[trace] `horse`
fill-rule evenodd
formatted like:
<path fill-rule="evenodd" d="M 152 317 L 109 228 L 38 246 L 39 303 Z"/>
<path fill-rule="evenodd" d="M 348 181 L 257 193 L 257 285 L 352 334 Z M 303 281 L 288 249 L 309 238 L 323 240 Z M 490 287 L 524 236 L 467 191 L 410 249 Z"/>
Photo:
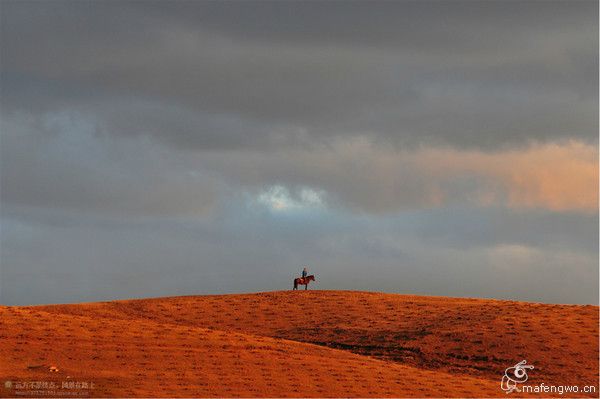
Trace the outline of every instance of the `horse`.
<path fill-rule="evenodd" d="M 299 284 L 301 285 L 305 285 L 305 290 L 307 290 L 308 285 L 310 281 L 316 281 L 314 275 L 308 275 L 308 276 L 304 278 L 300 277 L 301 278 L 295 278 L 293 282 L 293 290 L 297 290 Z"/>

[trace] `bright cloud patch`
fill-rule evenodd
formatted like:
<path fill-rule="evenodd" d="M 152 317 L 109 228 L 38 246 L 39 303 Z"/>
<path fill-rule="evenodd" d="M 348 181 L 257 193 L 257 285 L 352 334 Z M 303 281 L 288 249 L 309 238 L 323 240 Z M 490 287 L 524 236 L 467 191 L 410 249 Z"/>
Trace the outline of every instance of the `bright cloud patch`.
<path fill-rule="evenodd" d="M 416 149 L 400 149 L 380 146 L 366 138 L 354 140 L 335 141 L 329 146 L 228 159 L 226 173 L 231 180 L 243 182 L 251 187 L 272 187 L 260 193 L 260 202 L 270 204 L 273 209 L 288 209 L 319 206 L 323 195 L 310 189 L 289 192 L 284 186 L 270 185 L 285 175 L 293 176 L 295 182 L 305 187 L 326 187 L 328 207 L 338 206 L 373 213 L 390 213 L 408 210 L 436 208 L 458 204 L 475 207 L 506 207 L 523 210 L 532 208 L 562 212 L 569 211 L 596 213 L 598 205 L 598 150 L 595 144 L 573 141 L 550 143 L 533 143 L 522 148 L 505 149 L 493 152 L 470 149 L 427 147 Z"/>
<path fill-rule="evenodd" d="M 295 192 L 291 192 L 285 186 L 275 185 L 260 193 L 257 198 L 257 202 L 268 207 L 270 210 L 281 212 L 288 211 L 324 208 L 323 193 L 309 188 L 302 188 Z"/>

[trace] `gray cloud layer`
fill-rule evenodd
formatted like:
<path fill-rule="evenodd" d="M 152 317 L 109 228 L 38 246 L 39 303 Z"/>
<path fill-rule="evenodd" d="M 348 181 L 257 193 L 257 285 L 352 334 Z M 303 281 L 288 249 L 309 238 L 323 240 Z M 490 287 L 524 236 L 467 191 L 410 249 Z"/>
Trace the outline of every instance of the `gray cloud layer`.
<path fill-rule="evenodd" d="M 567 137 L 596 140 L 598 64 L 597 4 L 593 2 L 389 2 L 309 3 L 179 2 L 175 5 L 162 2 L 99 3 L 81 2 L 4 2 L 2 23 L 3 93 L 4 107 L 16 105 L 52 110 L 69 105 L 102 117 L 106 130 L 118 136 L 145 134 L 184 148 L 232 148 L 294 142 L 300 130 L 313 139 L 364 134 L 399 145 L 430 143 L 489 148 Z"/>
<path fill-rule="evenodd" d="M 233 204 L 226 212 L 204 220 L 144 220 L 132 222 L 63 213 L 49 213 L 18 210 L 4 215 L 2 288 L 3 302 L 13 304 L 23 303 L 66 302 L 132 297 L 274 290 L 289 289 L 292 278 L 305 263 L 318 276 L 317 289 L 339 289 L 382 290 L 391 292 L 529 300 L 535 302 L 596 303 L 598 292 L 597 217 L 572 214 L 556 215 L 544 212 L 515 214 L 505 210 L 454 209 L 408 213 L 392 218 L 369 218 L 345 214 L 280 215 Z"/>
<path fill-rule="evenodd" d="M 5 1 L 0 3 L 0 193 L 2 217 L 0 303 L 24 303 L 204 292 L 244 291 L 286 288 L 295 269 L 307 261 L 322 278 L 320 287 L 502 297 L 553 302 L 597 302 L 597 230 L 598 10 L 597 2 L 445 2 L 179 2 Z M 325 207 L 280 211 L 267 203 L 274 186 L 280 188 L 302 207 L 302 189 Z"/>

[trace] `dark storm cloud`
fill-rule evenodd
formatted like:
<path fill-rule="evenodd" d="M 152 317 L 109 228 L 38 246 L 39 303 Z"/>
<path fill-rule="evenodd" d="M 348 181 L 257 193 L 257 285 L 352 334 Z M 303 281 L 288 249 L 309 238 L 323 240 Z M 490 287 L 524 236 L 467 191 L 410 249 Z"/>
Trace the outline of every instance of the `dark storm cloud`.
<path fill-rule="evenodd" d="M 308 263 L 319 276 L 319 287 L 587 303 L 598 302 L 598 178 L 597 127 L 598 115 L 598 3 L 593 1 L 357 2 L 44 1 L 0 1 L 0 149 L 1 249 L 0 303 L 64 302 L 122 297 L 285 289 L 299 265 Z"/>
<path fill-rule="evenodd" d="M 243 148 L 255 142 L 268 147 L 275 131 L 286 138 L 276 144 L 294 142 L 299 131 L 305 132 L 313 141 L 332 136 L 369 135 L 375 139 L 400 144 L 434 143 L 488 148 L 569 137 L 595 141 L 597 113 L 597 4 L 593 2 L 389 2 L 255 3 L 233 2 L 141 2 L 121 3 L 99 2 L 50 2 L 42 3 L 4 2 L 2 15 L 4 108 L 17 105 L 47 109 L 83 103 L 101 113 L 103 103 L 121 99 L 120 118 L 110 112 L 110 132 L 119 136 L 141 132 L 184 148 Z M 135 101 L 167 104 L 164 112 L 138 106 Z M 201 119 L 206 114 L 218 114 L 222 124 L 215 130 L 212 118 Z M 141 126 L 131 129 L 131 121 L 123 121 L 134 112 Z"/>

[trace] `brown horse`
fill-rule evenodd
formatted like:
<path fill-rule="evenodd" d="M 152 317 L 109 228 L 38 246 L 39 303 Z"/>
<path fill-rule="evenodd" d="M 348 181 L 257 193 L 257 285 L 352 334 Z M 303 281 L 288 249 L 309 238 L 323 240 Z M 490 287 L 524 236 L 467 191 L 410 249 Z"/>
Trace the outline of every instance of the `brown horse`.
<path fill-rule="evenodd" d="M 308 276 L 304 278 L 300 277 L 301 278 L 295 278 L 294 281 L 293 289 L 295 290 L 298 289 L 298 285 L 305 285 L 305 290 L 307 290 L 308 284 L 311 281 L 316 281 L 314 275 L 308 275 Z"/>

